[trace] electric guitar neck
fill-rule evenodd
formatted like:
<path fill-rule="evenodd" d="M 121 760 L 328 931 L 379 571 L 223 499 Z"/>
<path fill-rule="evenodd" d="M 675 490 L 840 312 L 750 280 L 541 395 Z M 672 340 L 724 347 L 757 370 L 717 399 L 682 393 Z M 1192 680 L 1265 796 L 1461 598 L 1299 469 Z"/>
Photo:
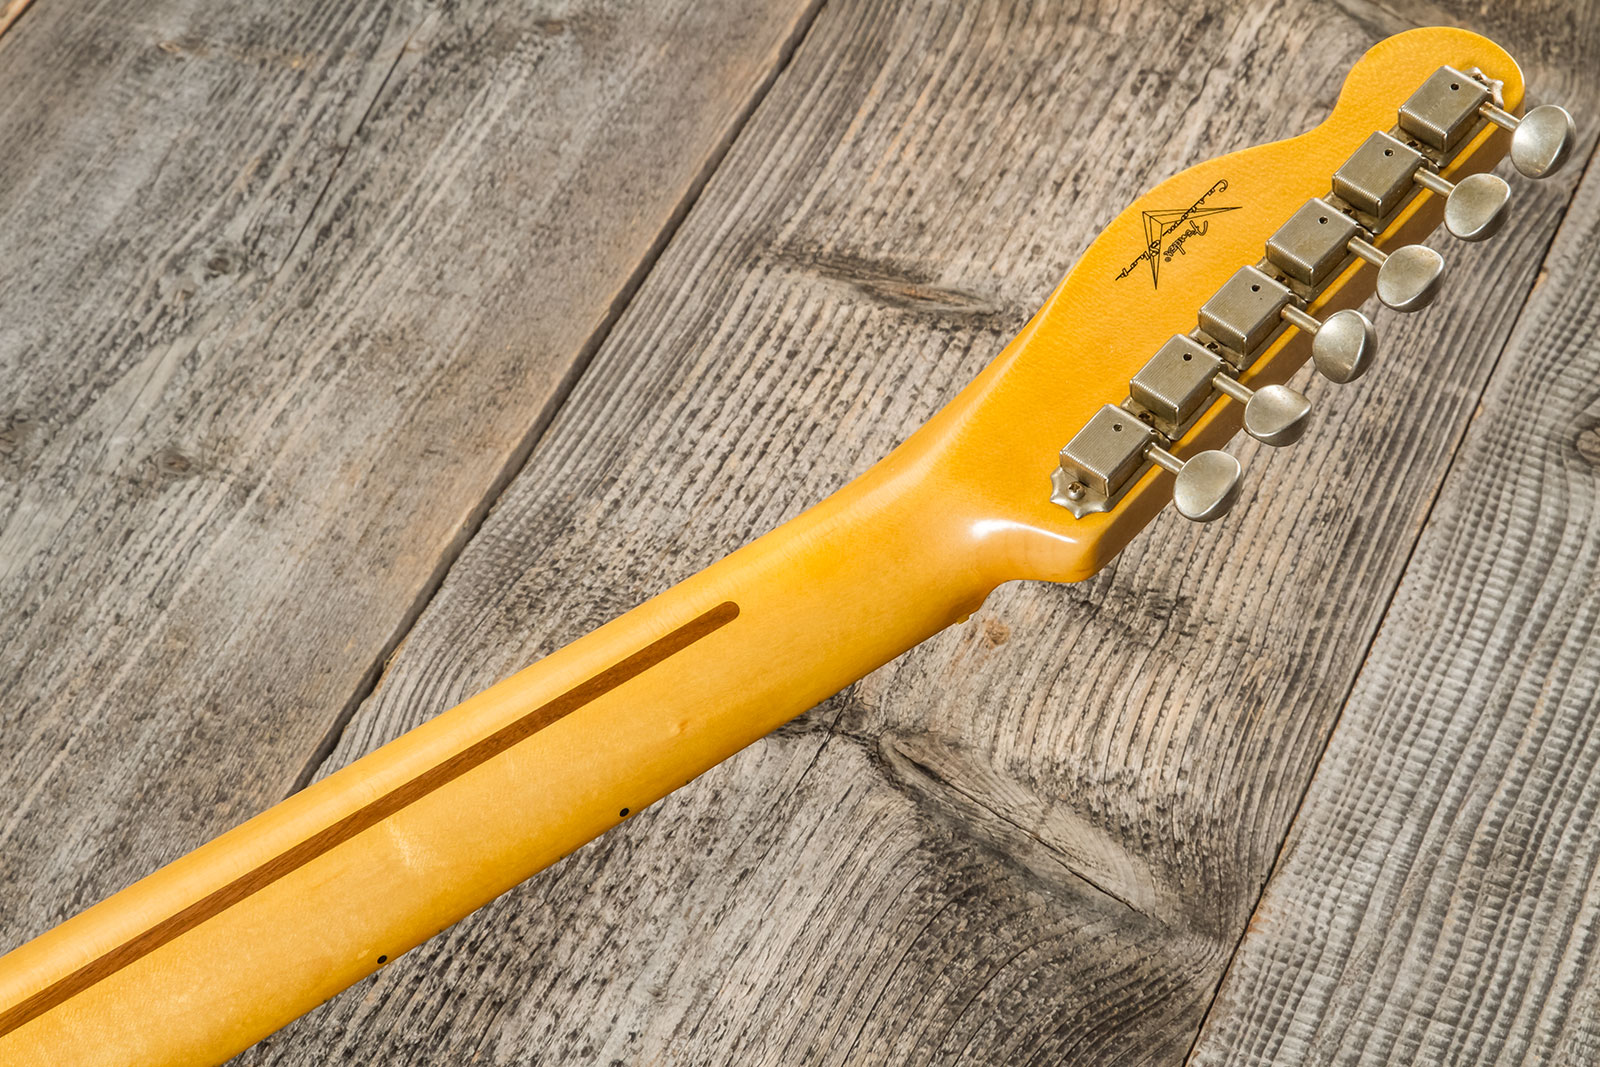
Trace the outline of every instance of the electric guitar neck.
<path fill-rule="evenodd" d="M 1359 308 L 1373 299 L 1400 313 L 1424 308 L 1442 281 L 1445 258 L 1419 242 L 1440 226 L 1463 241 L 1489 238 L 1507 217 L 1511 186 L 1490 172 L 1508 153 L 1517 171 L 1536 179 L 1560 167 L 1574 138 L 1571 117 L 1550 104 L 1524 112 L 1524 83 L 1514 59 L 1488 40 L 1463 30 L 1424 28 L 1383 41 L 1353 67 L 1333 112 L 1312 131 L 1210 160 L 1167 179 L 1131 204 L 1102 233 L 1021 333 L 940 413 L 853 484 L 722 561 L 0 958 L 0 1061 L 9 1064 L 213 1064 L 227 1059 L 897 655 L 970 614 L 999 583 L 1020 578 L 1072 582 L 1094 575 L 1164 507 L 1210 522 L 1234 505 L 1244 473 L 1223 447 L 1241 430 L 1272 446 L 1292 443 L 1311 426 L 1311 403 L 1288 383 L 1305 362 L 1336 383 L 1357 380 L 1377 355 L 1377 330 Z"/>

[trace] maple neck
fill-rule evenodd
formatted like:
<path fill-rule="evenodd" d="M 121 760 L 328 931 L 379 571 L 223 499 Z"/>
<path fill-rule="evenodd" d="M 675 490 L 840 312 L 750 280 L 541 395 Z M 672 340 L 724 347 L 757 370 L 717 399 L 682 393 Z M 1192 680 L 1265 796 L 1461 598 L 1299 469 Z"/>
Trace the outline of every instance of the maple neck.
<path fill-rule="evenodd" d="M 927 508 L 927 468 L 911 451 L 891 456 L 842 492 L 666 592 L 321 781 L 0 959 L 0 1061 L 189 1064 L 224 1060 L 973 609 L 995 581 L 978 565 L 982 527 Z"/>

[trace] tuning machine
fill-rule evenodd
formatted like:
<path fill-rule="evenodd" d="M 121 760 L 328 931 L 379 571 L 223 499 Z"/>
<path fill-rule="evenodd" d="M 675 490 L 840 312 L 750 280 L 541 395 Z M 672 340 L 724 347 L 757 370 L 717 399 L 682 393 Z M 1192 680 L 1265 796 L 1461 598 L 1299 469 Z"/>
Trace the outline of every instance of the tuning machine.
<path fill-rule="evenodd" d="M 1133 401 L 1150 414 L 1158 429 L 1176 438 L 1206 405 L 1214 390 L 1243 404 L 1243 427 L 1252 437 L 1274 447 L 1293 443 L 1303 435 L 1310 413 L 1310 402 L 1300 393 L 1284 385 L 1269 385 L 1256 390 L 1246 386 L 1228 373 L 1228 365 L 1222 358 L 1189 337 L 1179 335 L 1167 341 L 1130 381 L 1130 395 Z"/>
<path fill-rule="evenodd" d="M 1286 445 L 1302 437 L 1311 406 L 1302 394 L 1281 384 L 1252 389 L 1239 380 L 1287 325 L 1309 335 L 1312 360 L 1322 375 L 1340 384 L 1361 377 L 1376 355 L 1377 337 L 1372 321 L 1355 309 L 1338 310 L 1320 321 L 1310 310 L 1354 256 L 1377 267 L 1376 294 L 1392 310 L 1412 312 L 1432 303 L 1446 266 L 1438 252 L 1416 243 L 1385 252 L 1374 243 L 1420 188 L 1443 199 L 1444 227 L 1459 240 L 1481 241 L 1495 234 L 1504 222 L 1511 189 L 1500 177 L 1481 172 L 1453 182 L 1445 178 L 1455 151 L 1489 122 L 1511 131 L 1511 157 L 1519 172 L 1541 178 L 1559 169 L 1571 152 L 1576 130 L 1569 114 L 1555 105 L 1537 106 L 1520 119 L 1504 110 L 1498 87 L 1475 70 L 1469 74 L 1444 66 L 1401 106 L 1396 130 L 1373 133 L 1333 176 L 1331 195 L 1306 201 L 1267 241 L 1265 261 L 1241 268 L 1199 311 L 1199 330 L 1167 340 L 1130 381 L 1127 401 L 1101 407 L 1061 451 L 1051 499 L 1079 517 L 1110 509 L 1153 463 L 1174 474 L 1174 504 L 1185 517 L 1207 522 L 1229 511 L 1239 491 L 1241 468 L 1232 456 L 1211 450 L 1182 461 L 1166 447 L 1183 437 L 1220 393 L 1241 404 L 1244 430 L 1267 445 Z"/>
<path fill-rule="evenodd" d="M 1311 336 L 1313 363 L 1324 376 L 1340 384 L 1352 381 L 1366 372 L 1377 351 L 1376 331 L 1371 321 L 1360 312 L 1349 308 L 1335 313 L 1321 322 L 1301 307 L 1293 290 L 1256 266 L 1241 267 L 1199 310 L 1199 324 L 1205 334 L 1236 354 L 1235 365 L 1244 368 L 1285 321 Z"/>
<path fill-rule="evenodd" d="M 1173 497 L 1178 513 L 1194 521 L 1209 522 L 1229 512 L 1238 495 L 1242 472 L 1236 458 L 1216 450 L 1203 451 L 1185 462 L 1166 449 L 1157 431 L 1126 409 L 1113 405 L 1103 405 L 1061 452 L 1059 467 L 1054 471 L 1052 500 L 1079 516 L 1107 509 L 1150 462 L 1175 475 Z"/>
<path fill-rule="evenodd" d="M 1301 207 L 1267 242 L 1267 259 L 1288 277 L 1314 290 L 1331 277 L 1352 253 L 1379 268 L 1376 289 L 1381 302 L 1398 311 L 1416 311 L 1432 302 L 1445 269 L 1443 259 L 1436 251 L 1421 245 L 1407 245 L 1385 254 L 1368 240 L 1369 235 L 1355 220 L 1324 199 L 1314 198 Z"/>
<path fill-rule="evenodd" d="M 1510 189 L 1504 180 L 1489 173 L 1472 174 L 1459 183 L 1451 183 L 1438 174 L 1420 152 L 1386 133 L 1374 133 L 1333 175 L 1333 191 L 1376 231 L 1399 208 L 1414 187 L 1420 187 L 1445 198 L 1444 222 L 1448 231 L 1460 240 L 1482 241 L 1498 232 L 1504 220 Z"/>
<path fill-rule="evenodd" d="M 1399 127 L 1423 144 L 1439 152 L 1449 152 L 1475 128 L 1479 117 L 1512 132 L 1511 157 L 1517 171 L 1536 180 L 1553 174 L 1565 164 L 1577 136 L 1572 116 L 1559 106 L 1548 104 L 1537 106 L 1520 119 L 1499 106 L 1492 93 L 1479 79 L 1446 65 L 1433 73 L 1399 110 Z"/>

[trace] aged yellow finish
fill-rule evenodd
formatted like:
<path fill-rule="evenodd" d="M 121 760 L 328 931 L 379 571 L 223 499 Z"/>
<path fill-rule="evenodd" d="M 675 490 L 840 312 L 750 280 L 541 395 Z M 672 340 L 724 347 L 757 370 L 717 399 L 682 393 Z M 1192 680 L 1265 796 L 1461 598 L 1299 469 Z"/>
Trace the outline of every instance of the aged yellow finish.
<path fill-rule="evenodd" d="M 1520 113 L 1524 84 L 1514 60 L 1487 39 L 1456 29 L 1424 29 L 1379 43 L 1352 70 L 1333 114 L 1308 134 L 1224 156 L 1168 179 L 1134 203 L 1105 230 L 1022 333 L 940 414 L 861 478 L 817 507 L 666 592 L 0 959 L 0 1064 L 217 1064 L 498 895 L 862 675 L 973 611 L 998 583 L 1018 578 L 1079 581 L 1102 567 L 1170 498 L 1170 475 L 1152 469 L 1112 512 L 1078 520 L 1048 500 L 1057 451 L 1100 405 L 1122 400 L 1130 377 L 1167 337 L 1193 328 L 1197 307 L 1239 267 L 1260 260 L 1266 238 L 1306 199 L 1327 193 L 1330 175 L 1371 131 L 1391 127 L 1397 106 L 1438 66 L 1477 67 L 1503 81 L 1507 109 Z M 1207 205 L 1230 206 L 1150 277 L 1141 211 L 1187 208 L 1211 190 Z M 1291 330 L 1246 376 L 1247 383 L 1284 381 L 1307 357 L 1305 337 Z M 1222 402 L 1175 449 L 1181 455 L 1224 444 L 1237 429 L 1238 405 Z M 1375 270 L 1359 263 L 1334 282 L 1313 311 L 1353 306 L 1370 295 Z M 1416 240 L 1439 223 L 1440 201 L 1424 193 L 1379 244 Z M 1505 153 L 1506 135 L 1491 128 L 1465 148 L 1447 178 L 1487 169 Z"/>

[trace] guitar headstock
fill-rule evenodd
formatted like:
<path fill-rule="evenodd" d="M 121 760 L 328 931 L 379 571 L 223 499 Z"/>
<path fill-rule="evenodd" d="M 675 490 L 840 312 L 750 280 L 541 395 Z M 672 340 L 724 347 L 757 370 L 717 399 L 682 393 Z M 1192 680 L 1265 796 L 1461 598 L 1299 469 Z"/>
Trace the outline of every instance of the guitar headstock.
<path fill-rule="evenodd" d="M 1377 44 L 1352 68 L 1329 118 L 1304 134 L 1206 161 L 1164 181 L 1132 203 L 1103 231 L 1025 329 L 963 393 L 909 442 L 898 466 L 924 455 L 954 477 L 947 506 L 991 552 L 985 564 L 1003 576 L 1077 580 L 1095 573 L 1170 501 L 1185 516 L 1205 522 L 1227 513 L 1239 489 L 1240 464 L 1220 449 L 1241 429 L 1271 446 L 1292 443 L 1306 430 L 1311 405 L 1285 382 L 1307 359 L 1336 383 L 1360 378 L 1377 352 L 1377 331 L 1358 307 L 1373 296 L 1396 311 L 1415 311 L 1429 304 L 1445 273 L 1445 258 L 1418 243 L 1440 224 L 1463 241 L 1490 238 L 1503 222 L 1511 188 L 1489 172 L 1508 152 L 1521 174 L 1540 178 L 1561 167 L 1575 137 L 1570 115 L 1548 104 L 1521 117 L 1525 86 L 1517 63 L 1495 43 L 1465 30 L 1437 28 L 1406 32 Z"/>

